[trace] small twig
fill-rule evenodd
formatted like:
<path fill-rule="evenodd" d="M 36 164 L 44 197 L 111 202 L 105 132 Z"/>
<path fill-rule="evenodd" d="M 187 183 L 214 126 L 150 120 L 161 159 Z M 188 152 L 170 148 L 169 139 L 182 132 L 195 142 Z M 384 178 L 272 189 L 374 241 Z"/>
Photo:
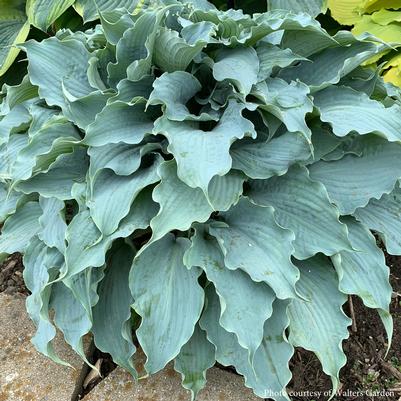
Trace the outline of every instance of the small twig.
<path fill-rule="evenodd" d="M 352 332 L 355 333 L 358 331 L 357 326 L 354 309 L 352 297 L 353 296 L 349 295 L 349 306 L 352 322 Z"/>
<path fill-rule="evenodd" d="M 92 369 L 86 377 L 83 383 L 83 388 L 86 389 L 87 387 L 95 382 L 96 382 L 103 378 L 102 377 L 100 373 L 101 367 L 103 360 L 102 358 L 99 358 L 94 365 L 97 369 L 98 370 Z"/>
<path fill-rule="evenodd" d="M 380 365 L 384 371 L 385 370 L 388 374 L 390 374 L 394 377 L 399 381 L 401 381 L 401 372 L 396 368 L 389 363 L 384 361 L 380 361 Z"/>

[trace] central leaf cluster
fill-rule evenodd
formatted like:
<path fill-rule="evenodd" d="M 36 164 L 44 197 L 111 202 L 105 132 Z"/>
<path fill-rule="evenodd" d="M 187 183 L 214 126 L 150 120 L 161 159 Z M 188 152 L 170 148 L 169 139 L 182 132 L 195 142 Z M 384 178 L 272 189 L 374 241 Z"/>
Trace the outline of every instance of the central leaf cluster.
<path fill-rule="evenodd" d="M 337 390 L 340 368 L 347 362 L 340 343 L 347 337 L 350 320 L 341 309 L 349 294 L 359 295 L 367 307 L 378 309 L 390 342 L 393 324 L 389 311 L 391 292 L 384 256 L 370 230 L 378 232 L 389 253 L 401 254 L 400 192 L 401 162 L 401 97 L 398 90 L 384 83 L 376 71 L 360 67 L 389 48 L 368 35 L 358 39 L 344 30 L 331 37 L 310 15 L 276 10 L 250 17 L 239 10 L 219 11 L 205 1 L 150 3 L 131 14 L 119 10 L 103 12 L 100 25 L 84 32 L 59 31 L 55 36 L 39 42 L 30 40 L 22 46 L 28 57 L 28 74 L 18 86 L 4 86 L 0 111 L 0 220 L 4 223 L 0 239 L 0 253 L 24 252 L 25 281 L 32 294 L 27 299 L 27 308 L 38 329 L 33 341 L 38 350 L 61 364 L 52 344 L 57 326 L 75 351 L 85 359 L 81 338 L 92 331 L 97 348 L 112 355 L 115 362 L 136 376 L 133 331 L 147 357 L 146 370 L 154 374 L 172 360 L 194 398 L 205 384 L 205 371 L 217 362 L 235 367 L 258 396 L 287 400 L 286 387 L 291 379 L 289 362 L 297 345 L 314 352 Z"/>

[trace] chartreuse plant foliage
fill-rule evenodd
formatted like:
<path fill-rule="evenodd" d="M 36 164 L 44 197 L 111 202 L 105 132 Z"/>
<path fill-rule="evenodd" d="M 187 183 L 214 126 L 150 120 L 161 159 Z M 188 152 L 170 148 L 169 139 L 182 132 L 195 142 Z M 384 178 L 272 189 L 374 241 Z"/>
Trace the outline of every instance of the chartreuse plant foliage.
<path fill-rule="evenodd" d="M 4 75 L 10 67 L 20 51 L 18 44 L 23 43 L 29 35 L 30 27 L 34 27 L 46 32 L 61 17 L 60 23 L 63 27 L 74 25 L 76 17 L 65 13 L 70 7 L 74 7 L 75 11 L 82 17 L 84 22 L 92 21 L 98 19 L 100 14 L 108 11 L 113 10 L 117 7 L 124 8 L 130 12 L 134 12 L 151 2 L 151 0 L 0 0 L 0 76 Z M 248 3 L 255 0 L 247 0 Z"/>
<path fill-rule="evenodd" d="M 387 46 L 367 36 L 358 39 L 344 30 L 331 37 L 310 15 L 274 10 L 251 17 L 239 10 L 219 11 L 205 1 L 192 1 L 185 4 L 175 1 L 155 2 L 132 13 L 116 10 L 102 14 L 101 24 L 82 32 L 61 31 L 42 41 L 29 40 L 23 45 L 28 61 L 28 73 L 17 86 L 4 86 L 0 108 L 1 254 L 24 253 L 25 281 L 32 294 L 27 298 L 27 309 L 38 329 L 32 341 L 39 351 L 62 364 L 52 345 L 58 327 L 74 350 L 85 360 L 82 339 L 90 331 L 98 348 L 111 354 L 115 362 L 136 377 L 134 335 L 147 356 L 146 371 L 152 375 L 172 360 L 194 398 L 205 385 L 205 372 L 216 363 L 233 366 L 258 396 L 280 401 L 289 399 L 285 389 L 291 378 L 289 362 L 297 346 L 314 352 L 337 390 L 340 370 L 346 362 L 341 343 L 347 338 L 350 320 L 342 310 L 348 294 L 360 296 L 367 307 L 377 309 L 391 342 L 392 320 L 389 311 L 391 292 L 388 269 L 371 229 L 383 239 L 389 253 L 400 255 L 401 93 L 360 65 L 387 50 Z"/>
<path fill-rule="evenodd" d="M 385 56 L 379 62 L 382 66 L 384 78 L 385 81 L 401 86 L 401 55 L 398 48 L 401 44 L 401 1 L 397 0 L 328 0 L 328 5 L 332 15 L 340 24 L 352 26 L 352 32 L 357 35 L 368 32 L 385 41 L 393 44 L 393 49 L 389 49 Z M 372 60 L 377 62 L 377 58 Z"/>

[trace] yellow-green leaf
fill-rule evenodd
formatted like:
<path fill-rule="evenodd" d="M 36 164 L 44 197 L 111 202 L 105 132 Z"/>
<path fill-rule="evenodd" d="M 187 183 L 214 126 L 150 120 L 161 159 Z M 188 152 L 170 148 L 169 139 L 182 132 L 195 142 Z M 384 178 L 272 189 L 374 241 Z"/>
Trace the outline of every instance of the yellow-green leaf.
<path fill-rule="evenodd" d="M 328 8 L 330 9 L 332 17 L 342 24 L 347 25 L 353 25 L 360 20 L 360 9 L 364 1 L 362 0 L 328 0 Z"/>
<path fill-rule="evenodd" d="M 379 10 L 383 8 L 392 9 L 396 9 L 401 7 L 401 0 L 365 0 L 360 2 L 363 3 L 363 9 L 364 13 L 371 13 L 375 11 Z"/>
<path fill-rule="evenodd" d="M 373 35 L 381 39 L 386 42 L 393 43 L 401 43 L 401 24 L 396 22 L 385 25 L 381 25 L 375 22 L 371 15 L 364 15 L 357 24 L 356 23 L 352 31 L 355 35 L 359 35 L 368 32 Z"/>
<path fill-rule="evenodd" d="M 46 31 L 49 26 L 59 17 L 73 4 L 75 0 L 27 0 L 26 9 L 27 16 L 30 23 L 41 30 Z"/>
<path fill-rule="evenodd" d="M 401 22 L 401 11 L 392 11 L 384 9 L 381 9 L 381 10 L 372 14 L 372 21 L 373 21 L 378 24 L 383 25 L 387 25 L 393 22 Z"/>
<path fill-rule="evenodd" d="M 24 42 L 29 32 L 29 24 L 26 19 L 24 12 L 19 9 L 16 2 L 4 0 L 0 0 L 0 8 L 1 12 L 0 17 L 0 76 L 4 75 L 16 58 L 20 50 L 15 45 L 19 43 Z"/>

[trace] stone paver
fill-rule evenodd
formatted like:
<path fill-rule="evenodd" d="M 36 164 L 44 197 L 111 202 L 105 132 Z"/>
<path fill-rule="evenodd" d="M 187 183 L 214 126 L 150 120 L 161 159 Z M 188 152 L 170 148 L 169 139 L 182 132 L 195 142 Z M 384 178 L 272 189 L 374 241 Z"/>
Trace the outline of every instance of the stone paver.
<path fill-rule="evenodd" d="M 82 366 L 82 362 L 63 341 L 59 334 L 56 339 L 55 347 L 58 354 L 62 359 L 68 361 L 76 370 L 58 365 L 36 351 L 30 341 L 35 331 L 34 325 L 28 317 L 25 311 L 25 298 L 21 296 L 11 296 L 0 293 L 0 401 L 70 401 Z"/>
<path fill-rule="evenodd" d="M 55 347 L 58 354 L 61 358 L 71 363 L 75 370 L 54 363 L 36 351 L 30 341 L 35 331 L 34 325 L 28 317 L 25 311 L 25 297 L 0 294 L 0 401 L 70 401 L 83 363 L 64 342 L 59 334 L 56 339 Z M 106 379 L 100 382 L 82 401 L 189 401 L 191 397 L 189 392 L 181 387 L 181 377 L 170 364 L 163 371 L 146 379 L 142 379 L 136 384 L 131 376 L 120 368 L 115 369 Z M 208 382 L 206 388 L 199 394 L 198 401 L 260 401 L 251 391 L 246 388 L 241 377 L 217 368 L 212 368 L 207 373 Z M 138 357 L 137 369 L 143 374 L 144 355 Z"/>
<path fill-rule="evenodd" d="M 120 368 L 115 369 L 110 375 L 101 382 L 85 397 L 83 401 L 190 401 L 191 397 L 189 392 L 182 388 L 181 383 L 181 376 L 175 371 L 170 363 L 163 371 L 148 378 L 141 379 L 137 384 L 130 375 Z M 200 392 L 197 401 L 260 401 L 251 390 L 245 387 L 243 379 L 235 374 L 217 368 L 213 368 L 208 371 L 207 376 L 208 381 L 205 389 Z M 141 357 L 141 363 L 143 363 L 143 357 Z"/>

